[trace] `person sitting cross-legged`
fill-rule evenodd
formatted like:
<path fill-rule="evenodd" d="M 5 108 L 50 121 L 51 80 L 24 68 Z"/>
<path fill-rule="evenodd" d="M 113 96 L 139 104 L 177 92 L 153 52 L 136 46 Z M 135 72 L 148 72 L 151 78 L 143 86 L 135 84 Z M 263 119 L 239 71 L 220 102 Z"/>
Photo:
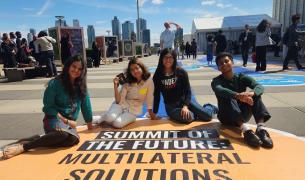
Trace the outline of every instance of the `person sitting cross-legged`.
<path fill-rule="evenodd" d="M 218 118 L 222 124 L 229 125 L 237 126 L 243 131 L 244 139 L 249 146 L 256 147 L 273 148 L 273 142 L 269 134 L 265 128 L 265 122 L 269 120 L 271 116 L 263 103 L 261 95 L 263 94 L 264 90 L 263 86 L 258 83 L 252 78 L 246 75 L 242 74 L 235 74 L 233 71 L 233 58 L 231 54 L 227 53 L 220 53 L 216 58 L 216 63 L 221 74 L 213 79 L 211 84 L 213 91 L 214 91 L 218 101 L 218 106 L 219 110 L 218 114 Z M 245 123 L 249 121 L 252 115 L 253 115 L 256 122 L 257 126 L 256 132 L 252 131 Z M 246 91 L 247 87 L 253 90 L 251 91 Z"/>

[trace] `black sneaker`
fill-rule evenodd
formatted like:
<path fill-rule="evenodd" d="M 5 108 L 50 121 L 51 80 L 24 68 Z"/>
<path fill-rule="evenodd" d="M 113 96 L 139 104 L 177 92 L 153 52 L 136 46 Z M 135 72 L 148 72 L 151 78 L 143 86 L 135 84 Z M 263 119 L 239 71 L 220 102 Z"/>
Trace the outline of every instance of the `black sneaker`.
<path fill-rule="evenodd" d="M 265 148 L 271 148 L 269 149 L 273 148 L 273 142 L 269 134 L 265 129 L 260 129 L 262 130 L 256 130 L 255 134 L 259 137 L 262 142 L 262 145 L 261 146 Z"/>
<path fill-rule="evenodd" d="M 244 139 L 249 146 L 256 148 L 261 147 L 259 146 L 263 143 L 262 142 L 258 136 L 256 135 L 255 135 L 254 131 L 250 130 L 248 130 L 243 133 L 244 137 Z"/>

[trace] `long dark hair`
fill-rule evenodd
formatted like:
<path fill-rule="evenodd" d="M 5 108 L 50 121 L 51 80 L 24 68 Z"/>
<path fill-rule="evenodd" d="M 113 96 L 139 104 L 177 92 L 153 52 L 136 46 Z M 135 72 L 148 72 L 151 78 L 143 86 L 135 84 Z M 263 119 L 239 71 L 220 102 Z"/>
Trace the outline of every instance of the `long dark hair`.
<path fill-rule="evenodd" d="M 174 60 L 172 67 L 172 70 L 175 71 L 177 67 L 177 56 L 174 50 L 167 48 L 166 48 L 162 50 L 160 55 L 158 65 L 156 71 L 155 71 L 153 79 L 155 80 L 160 79 L 160 77 L 164 74 L 164 70 L 163 59 L 167 53 L 171 54 Z"/>
<path fill-rule="evenodd" d="M 150 75 L 151 75 L 147 68 L 140 60 L 141 59 L 135 58 L 133 58 L 129 61 L 128 66 L 125 72 L 127 81 L 129 84 L 137 82 L 137 79 L 136 78 L 132 76 L 130 67 L 131 67 L 132 64 L 135 64 L 139 66 L 142 70 L 142 78 L 145 82 L 148 78 L 149 80 Z"/>
<path fill-rule="evenodd" d="M 58 79 L 61 83 L 66 91 L 70 96 L 70 98 L 74 99 L 78 97 L 85 98 L 87 91 L 87 82 L 86 84 L 87 78 L 86 79 L 87 71 L 87 67 L 86 63 L 79 54 L 75 56 L 71 57 L 65 62 L 64 67 L 60 75 L 59 75 L 55 78 Z M 73 86 L 70 80 L 69 70 L 70 66 L 75 62 L 81 62 L 82 67 L 82 71 L 80 76 L 79 77 L 75 79 L 74 85 Z"/>
<path fill-rule="evenodd" d="M 268 23 L 270 23 L 265 19 L 263 19 L 259 24 L 257 27 L 257 31 L 260 32 L 260 33 L 265 31 Z"/>

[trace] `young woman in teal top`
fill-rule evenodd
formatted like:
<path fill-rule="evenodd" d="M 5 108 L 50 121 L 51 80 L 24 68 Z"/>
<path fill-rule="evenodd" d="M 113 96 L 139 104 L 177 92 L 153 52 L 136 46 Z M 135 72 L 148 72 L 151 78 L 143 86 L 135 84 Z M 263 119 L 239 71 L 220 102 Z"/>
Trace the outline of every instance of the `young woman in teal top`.
<path fill-rule="evenodd" d="M 43 111 L 45 114 L 43 121 L 44 125 L 45 135 L 32 137 L 27 139 L 23 139 L 23 141 L 18 143 L 4 148 L 4 158 L 10 158 L 31 149 L 42 147 L 69 147 L 78 144 L 79 138 L 76 128 L 76 120 L 81 109 L 84 118 L 87 124 L 88 129 L 92 129 L 92 110 L 89 96 L 87 91 L 86 76 L 87 72 L 86 65 L 80 56 L 75 56 L 66 61 L 65 65 L 61 74 L 55 78 L 49 81 L 48 85 L 44 93 L 43 104 L 44 104 Z"/>

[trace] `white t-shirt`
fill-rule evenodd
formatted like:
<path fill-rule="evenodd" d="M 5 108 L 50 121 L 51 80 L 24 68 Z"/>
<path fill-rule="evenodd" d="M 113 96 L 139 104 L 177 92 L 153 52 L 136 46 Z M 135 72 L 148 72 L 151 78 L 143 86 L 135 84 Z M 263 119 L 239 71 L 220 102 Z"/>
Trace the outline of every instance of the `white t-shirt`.
<path fill-rule="evenodd" d="M 172 30 L 172 31 L 168 29 L 166 29 L 161 33 L 160 37 L 160 41 L 163 42 L 163 49 L 168 48 L 173 48 L 174 41 L 175 37 L 176 30 Z"/>

